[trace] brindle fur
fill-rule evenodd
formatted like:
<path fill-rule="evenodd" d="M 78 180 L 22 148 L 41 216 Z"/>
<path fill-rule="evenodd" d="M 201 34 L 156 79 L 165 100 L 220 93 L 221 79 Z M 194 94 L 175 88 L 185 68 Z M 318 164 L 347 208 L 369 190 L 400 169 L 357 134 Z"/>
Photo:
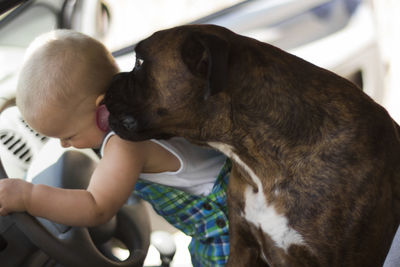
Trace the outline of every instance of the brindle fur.
<path fill-rule="evenodd" d="M 276 246 L 271 238 L 242 217 L 244 202 L 243 190 L 248 184 L 258 190 L 246 171 L 235 161 L 229 183 L 228 198 L 230 233 L 230 252 L 228 266 L 293 266 L 382 266 L 400 219 L 400 129 L 384 109 L 349 81 L 268 44 L 236 34 L 224 28 L 211 25 L 190 25 L 157 32 L 137 45 L 136 54 L 145 61 L 130 72 L 117 75 L 106 95 L 106 104 L 111 114 L 109 120 L 111 128 L 123 138 L 136 141 L 152 138 L 167 138 L 173 136 L 182 136 L 201 145 L 216 142 L 229 145 L 244 163 L 248 165 L 261 180 L 267 202 L 275 207 L 278 213 L 287 217 L 289 226 L 296 230 L 304 239 L 306 246 L 293 245 L 286 251 Z M 273 194 L 277 188 L 280 194 Z"/>

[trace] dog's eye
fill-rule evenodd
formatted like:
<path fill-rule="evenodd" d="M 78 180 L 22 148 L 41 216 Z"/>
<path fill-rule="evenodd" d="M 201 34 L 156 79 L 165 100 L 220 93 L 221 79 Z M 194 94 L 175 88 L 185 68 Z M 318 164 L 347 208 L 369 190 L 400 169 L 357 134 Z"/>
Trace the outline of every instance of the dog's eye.
<path fill-rule="evenodd" d="M 138 68 L 139 70 L 142 65 L 144 61 L 143 59 L 137 58 L 136 57 L 135 67 L 136 71 Z"/>

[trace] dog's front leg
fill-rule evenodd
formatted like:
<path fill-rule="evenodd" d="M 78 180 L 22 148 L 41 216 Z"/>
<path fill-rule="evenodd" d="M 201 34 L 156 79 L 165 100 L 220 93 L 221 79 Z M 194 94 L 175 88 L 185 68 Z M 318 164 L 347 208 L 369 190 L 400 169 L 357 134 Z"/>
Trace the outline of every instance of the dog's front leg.
<path fill-rule="evenodd" d="M 246 267 L 250 266 L 254 267 L 263 266 L 270 266 L 262 258 L 260 247 L 255 243 L 250 243 L 248 239 L 252 238 L 252 234 L 246 229 L 245 225 L 243 225 L 239 222 L 235 223 L 230 223 L 229 236 L 230 234 L 230 248 L 228 261 L 226 267 Z M 237 219 L 233 219 L 230 215 L 230 221 L 234 221 Z"/>
<path fill-rule="evenodd" d="M 261 254 L 261 248 L 252 232 L 251 227 L 246 220 L 242 217 L 244 205 L 243 189 L 246 187 L 246 184 L 235 167 L 234 164 L 229 180 L 227 200 L 228 204 L 229 230 L 229 239 L 230 244 L 228 261 L 226 266 L 230 267 L 253 266 L 251 267 L 264 266 L 269 266 Z"/>

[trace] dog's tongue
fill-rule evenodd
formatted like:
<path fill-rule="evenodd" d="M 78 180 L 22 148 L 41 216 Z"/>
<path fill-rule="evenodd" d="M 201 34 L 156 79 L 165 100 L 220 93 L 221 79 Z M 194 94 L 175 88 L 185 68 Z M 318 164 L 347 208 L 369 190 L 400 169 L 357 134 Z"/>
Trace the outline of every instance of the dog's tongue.
<path fill-rule="evenodd" d="M 108 122 L 109 112 L 104 104 L 103 104 L 98 107 L 97 106 L 96 115 L 96 121 L 98 128 L 104 132 L 105 132 L 109 131 L 109 127 Z"/>

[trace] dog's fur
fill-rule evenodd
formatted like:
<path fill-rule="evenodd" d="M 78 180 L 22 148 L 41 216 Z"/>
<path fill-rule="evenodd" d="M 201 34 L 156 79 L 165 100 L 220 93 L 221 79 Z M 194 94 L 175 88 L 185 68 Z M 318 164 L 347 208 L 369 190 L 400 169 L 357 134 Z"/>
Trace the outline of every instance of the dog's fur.
<path fill-rule="evenodd" d="M 189 25 L 158 32 L 136 45 L 137 63 L 132 72 L 117 74 L 104 99 L 110 112 L 109 122 L 112 129 L 123 138 L 136 141 L 152 138 L 167 138 L 173 136 L 182 136 L 196 143 L 207 144 L 220 150 L 230 157 L 234 163 L 229 183 L 228 194 L 230 241 L 229 266 L 382 266 L 400 219 L 400 129 L 384 109 L 349 81 L 268 44 L 236 34 L 221 27 L 210 25 Z"/>

